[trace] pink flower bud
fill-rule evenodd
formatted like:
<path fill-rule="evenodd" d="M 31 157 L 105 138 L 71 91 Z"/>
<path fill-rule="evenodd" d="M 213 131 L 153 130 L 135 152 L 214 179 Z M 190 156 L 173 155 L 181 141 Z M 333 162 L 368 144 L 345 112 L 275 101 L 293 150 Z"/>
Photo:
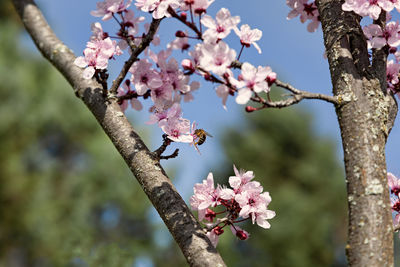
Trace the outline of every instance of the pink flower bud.
<path fill-rule="evenodd" d="M 183 59 L 185 60 L 182 60 L 181 64 L 184 70 L 187 70 L 191 72 L 192 74 L 195 70 L 195 69 L 193 65 L 191 60 L 187 59 Z"/>
<path fill-rule="evenodd" d="M 249 235 L 248 237 L 248 233 L 246 233 L 246 232 L 242 230 L 238 230 L 236 233 L 236 235 L 240 240 L 244 240 L 248 239 Z"/>
<path fill-rule="evenodd" d="M 186 34 L 182 31 L 177 31 L 175 35 L 176 37 L 180 37 L 181 38 L 186 37 Z"/>
<path fill-rule="evenodd" d="M 201 14 L 206 12 L 207 11 L 203 8 L 198 8 L 194 10 L 194 14 L 195 13 L 199 15 L 201 15 Z"/>
<path fill-rule="evenodd" d="M 216 213 L 212 210 L 208 208 L 205 215 L 205 219 L 211 222 L 215 219 L 216 215 Z"/>
<path fill-rule="evenodd" d="M 182 12 L 180 15 L 181 19 L 185 21 L 186 21 L 187 17 L 187 16 L 186 12 Z"/>
<path fill-rule="evenodd" d="M 268 84 L 268 86 L 270 86 L 275 83 L 276 79 L 276 77 L 272 76 L 273 77 L 269 76 L 266 78 L 266 80 Z"/>
<path fill-rule="evenodd" d="M 204 74 L 204 79 L 207 81 L 211 81 L 212 79 L 210 74 Z"/>
<path fill-rule="evenodd" d="M 220 235 L 224 233 L 224 230 L 221 228 L 223 227 L 217 226 L 212 230 L 216 235 Z"/>
<path fill-rule="evenodd" d="M 250 106 L 246 106 L 245 111 L 249 113 L 250 113 L 257 110 L 257 108 Z"/>

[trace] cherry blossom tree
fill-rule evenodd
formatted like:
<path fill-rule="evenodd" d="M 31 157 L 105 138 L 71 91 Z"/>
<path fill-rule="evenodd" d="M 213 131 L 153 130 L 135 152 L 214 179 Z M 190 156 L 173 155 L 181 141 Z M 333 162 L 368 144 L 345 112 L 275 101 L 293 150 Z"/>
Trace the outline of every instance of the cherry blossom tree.
<path fill-rule="evenodd" d="M 195 76 L 217 85 L 216 93 L 225 108 L 227 98 L 234 97 L 237 104 L 244 105 L 247 112 L 260 112 L 266 108 L 285 108 L 307 99 L 329 102 L 335 108 L 341 132 L 345 164 L 349 210 L 348 243 L 346 247 L 348 262 L 350 266 L 393 266 L 393 231 L 399 229 L 399 182 L 393 174 L 386 173 L 385 144 L 398 112 L 395 94 L 399 95 L 400 85 L 398 75 L 400 67 L 397 47 L 400 43 L 399 22 L 390 21 L 390 12 L 400 9 L 400 1 L 394 0 L 314 0 L 287 0 L 286 4 L 291 8 L 288 19 L 299 16 L 302 23 L 308 22 L 307 30 L 313 33 L 321 24 L 332 83 L 332 95 L 303 91 L 278 79 L 279 73 L 275 73 L 269 66 L 255 66 L 241 58 L 243 49 L 253 46 L 260 54 L 262 50 L 256 43 L 262 36 L 262 32 L 246 24 L 240 25 L 240 17 L 222 7 L 214 17 L 206 12 L 214 0 L 107 0 L 99 2 L 91 14 L 103 21 L 92 25 L 92 34 L 82 55 L 78 57 L 57 38 L 32 0 L 12 0 L 25 26 L 41 53 L 56 67 L 72 86 L 75 93 L 91 111 L 129 167 L 165 223 L 191 266 L 225 266 L 215 247 L 226 226 L 241 240 L 246 240 L 250 234 L 236 224 L 246 219 L 263 228 L 269 228 L 276 211 L 267 209 L 272 197 L 254 178 L 253 172 L 239 170 L 234 166 L 234 175 L 229 178 L 229 187 L 214 184 L 212 172 L 201 184 L 196 184 L 190 203 L 193 210 L 197 210 L 200 221 L 207 221 L 202 226 L 182 199 L 160 164 L 160 160 L 178 157 L 178 149 L 170 155 L 164 155 L 166 148 L 176 142 L 188 143 L 197 150 L 209 134 L 184 117 L 180 102 L 195 100 L 192 92 L 199 89 L 199 83 L 190 79 Z M 162 145 L 152 153 L 123 113 L 130 106 L 136 110 L 142 109 L 142 101 L 151 100 L 149 124 L 155 124 L 164 132 Z M 159 26 L 165 19 L 175 19 L 185 27 L 184 31 L 177 29 L 175 40 L 156 53 L 152 47 L 161 44 L 157 32 Z M 107 69 L 109 60 L 117 60 L 122 53 L 130 54 L 118 76 L 110 81 Z M 290 94 L 278 100 L 271 100 L 269 94 L 272 85 L 286 89 Z M 225 38 L 231 34 L 236 34 L 242 47 L 239 52 L 231 48 Z M 116 23 L 115 33 L 104 32 L 101 23 Z M 145 31 L 139 29 L 146 22 L 139 12 L 151 13 L 152 23 L 144 25 Z M 181 63 L 172 55 L 176 51 L 187 52 L 187 57 Z M 360 23 L 363 17 L 373 22 L 363 28 Z M 224 208 L 224 213 L 212 210 L 219 206 Z M 197 41 L 193 47 L 189 43 L 189 39 Z M 396 213 L 393 225 L 391 210 Z M 389 191 L 393 197 L 390 205 Z M 388 177 L 390 190 L 387 189 Z"/>

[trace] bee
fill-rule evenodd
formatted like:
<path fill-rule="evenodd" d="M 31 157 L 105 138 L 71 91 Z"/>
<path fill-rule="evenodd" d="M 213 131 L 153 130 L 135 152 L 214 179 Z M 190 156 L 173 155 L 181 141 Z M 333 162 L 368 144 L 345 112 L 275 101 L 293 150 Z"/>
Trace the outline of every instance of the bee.
<path fill-rule="evenodd" d="M 199 149 L 198 149 L 197 145 L 199 146 L 203 144 L 206 140 L 206 138 L 207 136 L 212 137 L 214 137 L 203 129 L 196 129 L 194 132 L 195 138 L 194 143 L 193 143 L 197 151 L 200 153 Z"/>

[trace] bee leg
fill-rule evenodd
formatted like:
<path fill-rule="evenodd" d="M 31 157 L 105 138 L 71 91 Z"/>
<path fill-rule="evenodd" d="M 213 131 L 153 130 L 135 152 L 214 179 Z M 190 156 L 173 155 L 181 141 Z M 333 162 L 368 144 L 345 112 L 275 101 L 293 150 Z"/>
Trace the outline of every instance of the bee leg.
<path fill-rule="evenodd" d="M 197 143 L 194 143 L 194 146 L 198 153 L 201 155 L 201 153 L 197 146 Z"/>

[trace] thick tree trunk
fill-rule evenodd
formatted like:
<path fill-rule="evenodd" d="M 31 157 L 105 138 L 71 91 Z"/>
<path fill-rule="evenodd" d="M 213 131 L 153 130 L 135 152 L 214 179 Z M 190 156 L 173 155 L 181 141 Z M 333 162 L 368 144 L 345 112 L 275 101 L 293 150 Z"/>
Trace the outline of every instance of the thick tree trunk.
<path fill-rule="evenodd" d="M 393 97 L 386 92 L 386 54 L 384 50 L 377 50 L 373 52 L 372 65 L 369 59 L 365 37 L 359 25 L 359 17 L 353 13 L 341 11 L 341 1 L 331 0 L 321 0 L 317 3 L 321 16 L 325 45 L 328 57 L 334 93 L 342 103 L 336 110 L 340 126 L 343 146 L 348 198 L 349 217 L 348 241 L 346 249 L 349 266 L 393 266 L 393 231 L 387 179 L 385 156 L 385 145 L 387 137 L 392 126 L 397 112 L 397 105 Z M 379 21 L 385 21 L 384 15 Z"/>

